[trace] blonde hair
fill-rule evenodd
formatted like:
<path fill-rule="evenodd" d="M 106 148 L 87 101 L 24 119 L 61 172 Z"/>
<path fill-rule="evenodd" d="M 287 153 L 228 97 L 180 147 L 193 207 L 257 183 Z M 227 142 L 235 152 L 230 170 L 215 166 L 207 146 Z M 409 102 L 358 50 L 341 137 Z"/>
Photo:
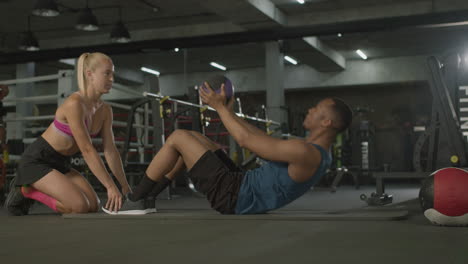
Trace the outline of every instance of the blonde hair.
<path fill-rule="evenodd" d="M 79 58 L 76 66 L 78 87 L 79 89 L 83 94 L 85 97 L 87 94 L 87 83 L 85 75 L 86 71 L 89 70 L 93 71 L 96 69 L 97 65 L 99 65 L 102 60 L 103 59 L 107 59 L 112 60 L 108 56 L 102 53 L 98 52 L 93 52 L 95 53 L 83 53 Z"/>

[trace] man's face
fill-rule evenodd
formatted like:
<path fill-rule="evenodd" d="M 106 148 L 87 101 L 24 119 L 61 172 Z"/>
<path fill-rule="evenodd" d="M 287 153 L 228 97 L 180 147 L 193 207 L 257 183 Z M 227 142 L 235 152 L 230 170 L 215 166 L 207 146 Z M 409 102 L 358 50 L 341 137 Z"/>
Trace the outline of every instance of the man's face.
<path fill-rule="evenodd" d="M 334 104 L 333 100 L 329 99 L 325 99 L 323 100 L 322 100 L 316 105 L 308 109 L 307 115 L 304 120 L 303 124 L 304 128 L 310 130 L 319 126 L 320 126 L 321 121 L 322 121 L 327 118 L 329 118 L 329 107 Z"/>

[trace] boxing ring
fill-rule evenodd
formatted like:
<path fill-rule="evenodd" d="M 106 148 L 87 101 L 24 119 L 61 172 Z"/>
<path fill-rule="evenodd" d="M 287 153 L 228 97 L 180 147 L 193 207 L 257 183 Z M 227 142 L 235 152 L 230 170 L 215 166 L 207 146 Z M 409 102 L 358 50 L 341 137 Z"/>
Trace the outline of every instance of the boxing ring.
<path fill-rule="evenodd" d="M 173 120 L 175 130 L 180 123 L 192 123 L 198 118 L 204 119 L 200 132 L 204 133 L 206 127 L 216 123 L 220 124 L 221 120 L 208 117 L 203 113 L 207 110 L 214 111 L 214 109 L 201 103 L 200 99 L 195 103 L 181 100 L 162 95 L 159 91 L 159 81 L 147 87 L 148 91 L 141 91 L 144 85 L 137 91 L 134 87 L 130 87 L 114 82 L 109 95 L 103 95 L 103 100 L 114 109 L 113 127 L 115 138 L 115 143 L 121 152 L 123 164 L 126 169 L 126 174 L 131 185 L 135 183 L 135 177 L 142 175 L 140 171 L 134 172 L 131 168 L 143 169 L 144 165 L 148 165 L 154 155 L 164 143 L 166 137 L 169 132 L 164 124 L 166 120 L 163 111 L 164 107 L 170 103 L 173 110 L 182 106 L 197 109 L 192 116 L 182 120 Z M 39 108 L 44 105 L 54 109 L 53 113 L 40 114 L 31 110 L 29 115 L 16 111 L 8 113 L 4 120 L 7 125 L 7 141 L 19 144 L 18 151 L 9 156 L 13 162 L 18 161 L 26 145 L 31 144 L 41 133 L 47 129 L 54 117 L 55 110 L 70 95 L 78 90 L 73 70 L 61 70 L 56 74 L 0 81 L 0 84 L 8 85 L 14 92 L 3 100 L 5 107 L 9 108 L 23 106 Z M 237 115 L 244 119 L 264 124 L 266 128 L 266 133 L 272 134 L 271 126 L 280 127 L 280 123 L 268 119 L 265 112 L 265 118 L 243 114 L 240 99 L 236 98 L 238 109 Z M 120 93 L 122 97 L 151 102 L 136 107 L 120 102 L 118 94 L 113 96 L 113 93 Z M 72 165 L 82 168 L 86 167 L 83 158 L 78 155 L 71 157 Z M 34 85 L 34 90 L 30 88 L 29 94 L 25 96 L 18 96 L 16 90 L 23 89 L 24 85 Z M 92 138 L 93 144 L 98 147 L 102 142 L 102 138 Z M 215 134 L 217 136 L 228 136 L 230 133 L 223 132 Z M 13 178 L 15 173 L 7 173 L 5 178 Z M 228 146 L 222 146 L 226 149 L 236 145 L 230 142 Z M 194 86 L 192 92 L 198 94 L 198 87 Z M 245 158 L 245 152 L 241 151 L 241 159 Z M 41 89 L 41 85 L 47 85 L 47 89 Z M 170 193 L 166 191 L 165 195 L 170 199 Z M 103 157 L 105 153 L 98 151 L 99 155 Z M 126 116 L 126 121 L 118 119 Z M 131 133 L 135 133 L 135 137 L 130 137 Z M 128 156 L 134 158 L 129 162 Z M 112 99 L 106 99 L 106 97 L 115 97 Z M 125 136 L 119 136 L 119 131 Z"/>

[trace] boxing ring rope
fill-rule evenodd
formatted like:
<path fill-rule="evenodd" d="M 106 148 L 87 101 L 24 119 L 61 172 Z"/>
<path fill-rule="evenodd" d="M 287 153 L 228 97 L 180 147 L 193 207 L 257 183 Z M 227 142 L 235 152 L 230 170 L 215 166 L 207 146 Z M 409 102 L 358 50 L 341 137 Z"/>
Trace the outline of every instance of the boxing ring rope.
<path fill-rule="evenodd" d="M 10 122 L 25 121 L 29 121 L 46 120 L 53 120 L 55 116 L 53 115 L 46 115 L 42 116 L 31 116 L 23 117 L 11 118 L 7 118 L 6 117 L 5 122 Z"/>
<path fill-rule="evenodd" d="M 112 88 L 116 90 L 124 92 L 128 94 L 130 94 L 140 97 L 143 95 L 139 92 L 135 91 L 132 89 L 124 85 L 116 83 L 113 83 L 113 84 Z"/>
<path fill-rule="evenodd" d="M 21 84 L 25 83 L 38 82 L 43 81 L 56 80 L 62 77 L 66 77 L 61 74 L 60 73 L 58 74 L 48 75 L 33 77 L 19 79 L 15 79 L 7 80 L 0 81 L 0 84 L 9 85 Z"/>
<path fill-rule="evenodd" d="M 114 107 L 126 110 L 131 110 L 131 106 L 130 106 L 123 104 L 113 102 L 109 101 L 104 101 L 108 104 Z M 139 108 L 138 107 L 137 112 L 141 113 L 145 113 L 145 110 L 143 108 Z M 149 112 L 147 113 L 151 114 L 153 113 Z M 141 94 L 140 95 L 141 97 Z"/>
<path fill-rule="evenodd" d="M 7 103 L 8 102 L 35 102 L 39 101 L 42 103 L 51 103 L 55 102 L 56 103 L 59 96 L 57 95 L 43 95 L 41 96 L 20 97 L 12 97 L 8 98 L 8 97 L 3 100 L 3 102 Z"/>

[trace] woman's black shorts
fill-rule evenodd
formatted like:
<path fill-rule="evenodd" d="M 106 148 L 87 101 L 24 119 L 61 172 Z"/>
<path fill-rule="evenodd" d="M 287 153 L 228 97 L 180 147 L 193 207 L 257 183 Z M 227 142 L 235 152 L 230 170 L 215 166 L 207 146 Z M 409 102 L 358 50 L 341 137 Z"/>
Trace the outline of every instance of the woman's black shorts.
<path fill-rule="evenodd" d="M 19 162 L 17 172 L 16 181 L 16 185 L 22 185 L 31 184 L 37 181 L 46 175 L 54 169 L 64 174 L 70 171 L 71 169 L 70 157 L 62 155 L 53 149 L 43 137 L 38 137 L 33 143 L 26 148 Z"/>

